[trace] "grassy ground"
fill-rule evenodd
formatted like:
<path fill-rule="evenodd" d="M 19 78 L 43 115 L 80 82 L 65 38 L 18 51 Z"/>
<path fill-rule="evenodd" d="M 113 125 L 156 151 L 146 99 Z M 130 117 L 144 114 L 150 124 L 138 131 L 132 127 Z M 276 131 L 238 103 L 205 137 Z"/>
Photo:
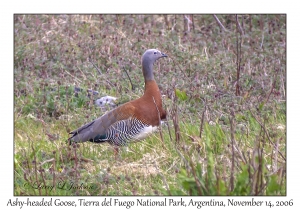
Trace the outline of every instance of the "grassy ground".
<path fill-rule="evenodd" d="M 15 15 L 14 36 L 14 132 L 15 136 L 14 161 L 14 195 L 286 195 L 286 15 L 280 15 L 190 15 Z M 94 106 L 95 97 L 88 97 L 84 91 L 75 96 L 74 86 L 97 90 L 101 96 L 110 95 L 118 97 L 118 104 L 140 97 L 143 93 L 143 80 L 140 61 L 142 53 L 149 48 L 156 48 L 169 55 L 168 59 L 160 60 L 155 66 L 155 77 L 164 97 L 164 105 L 168 113 L 168 121 L 162 125 L 161 130 L 144 141 L 129 145 L 121 150 L 119 157 L 115 159 L 112 147 L 107 144 L 84 143 L 73 146 L 66 144 L 68 132 L 94 119 L 103 114 L 102 110 Z M 128 79 L 126 71 L 133 82 Z"/>

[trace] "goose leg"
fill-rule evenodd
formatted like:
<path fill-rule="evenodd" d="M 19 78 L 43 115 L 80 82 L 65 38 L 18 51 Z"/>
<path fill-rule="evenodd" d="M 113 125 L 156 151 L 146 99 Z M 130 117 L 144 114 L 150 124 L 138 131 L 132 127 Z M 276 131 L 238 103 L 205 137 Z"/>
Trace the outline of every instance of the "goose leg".
<path fill-rule="evenodd" d="M 119 153 L 119 148 L 116 146 L 114 146 L 114 150 L 115 160 L 117 160 Z"/>

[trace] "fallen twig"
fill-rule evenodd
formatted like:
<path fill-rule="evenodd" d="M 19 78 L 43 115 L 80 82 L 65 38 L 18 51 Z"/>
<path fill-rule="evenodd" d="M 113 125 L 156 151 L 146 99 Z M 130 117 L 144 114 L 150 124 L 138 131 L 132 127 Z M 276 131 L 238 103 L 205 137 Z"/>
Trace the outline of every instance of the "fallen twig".
<path fill-rule="evenodd" d="M 124 66 L 123 68 L 131 84 L 132 90 L 133 91 L 134 91 L 135 87 L 133 84 L 129 75 Z"/>
<path fill-rule="evenodd" d="M 216 15 L 213 15 L 213 16 L 218 24 L 221 30 L 227 31 L 227 30 L 220 21 Z"/>

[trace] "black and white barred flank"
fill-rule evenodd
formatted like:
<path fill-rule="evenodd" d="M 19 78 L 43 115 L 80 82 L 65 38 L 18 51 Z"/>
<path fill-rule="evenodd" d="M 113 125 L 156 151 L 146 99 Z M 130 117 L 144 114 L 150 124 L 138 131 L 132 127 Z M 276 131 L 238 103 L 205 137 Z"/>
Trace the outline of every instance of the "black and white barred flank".
<path fill-rule="evenodd" d="M 109 127 L 106 133 L 105 138 L 89 140 L 96 143 L 98 143 L 107 142 L 113 145 L 120 146 L 126 146 L 127 144 L 128 143 L 144 139 L 145 138 L 154 131 L 156 130 L 156 127 L 153 127 L 135 118 L 131 118 L 127 120 L 121 120 L 114 124 Z"/>
<path fill-rule="evenodd" d="M 124 146 L 131 141 L 134 141 L 143 139 L 144 138 L 139 138 L 139 134 L 143 132 L 145 128 L 149 127 L 150 126 L 146 124 L 137 119 L 133 118 L 126 120 L 122 120 L 114 124 L 108 129 L 107 134 L 107 139 L 109 143 L 117 146 Z"/>

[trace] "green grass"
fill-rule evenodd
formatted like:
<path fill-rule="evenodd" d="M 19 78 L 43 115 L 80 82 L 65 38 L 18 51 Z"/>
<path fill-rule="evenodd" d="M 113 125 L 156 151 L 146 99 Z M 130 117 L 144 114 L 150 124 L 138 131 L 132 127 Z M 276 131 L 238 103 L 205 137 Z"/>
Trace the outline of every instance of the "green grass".
<path fill-rule="evenodd" d="M 221 31 L 212 15 L 193 15 L 193 24 L 190 31 L 184 32 L 183 15 L 15 15 L 14 100 L 14 195 L 286 195 L 286 59 L 285 55 L 286 15 L 238 15 L 244 33 L 236 32 L 236 22 L 235 15 L 217 15 L 227 31 Z M 68 132 L 102 115 L 103 111 L 94 106 L 94 98 L 89 98 L 84 91 L 75 96 L 73 89 L 75 85 L 87 89 L 97 90 L 101 96 L 110 95 L 118 97 L 118 104 L 140 97 L 143 93 L 144 80 L 142 76 L 140 61 L 141 54 L 148 48 L 156 48 L 169 55 L 168 59 L 160 60 L 155 66 L 155 78 L 161 89 L 165 108 L 168 112 L 167 123 L 162 125 L 161 136 L 159 131 L 145 140 L 121 149 L 119 155 L 115 158 L 113 148 L 107 144 L 93 144 L 88 142 L 71 146 L 66 143 Z M 237 72 L 240 72 L 239 88 L 236 87 Z M 133 83 L 133 90 L 124 69 L 125 68 Z M 101 70 L 100 74 L 91 61 Z"/>

